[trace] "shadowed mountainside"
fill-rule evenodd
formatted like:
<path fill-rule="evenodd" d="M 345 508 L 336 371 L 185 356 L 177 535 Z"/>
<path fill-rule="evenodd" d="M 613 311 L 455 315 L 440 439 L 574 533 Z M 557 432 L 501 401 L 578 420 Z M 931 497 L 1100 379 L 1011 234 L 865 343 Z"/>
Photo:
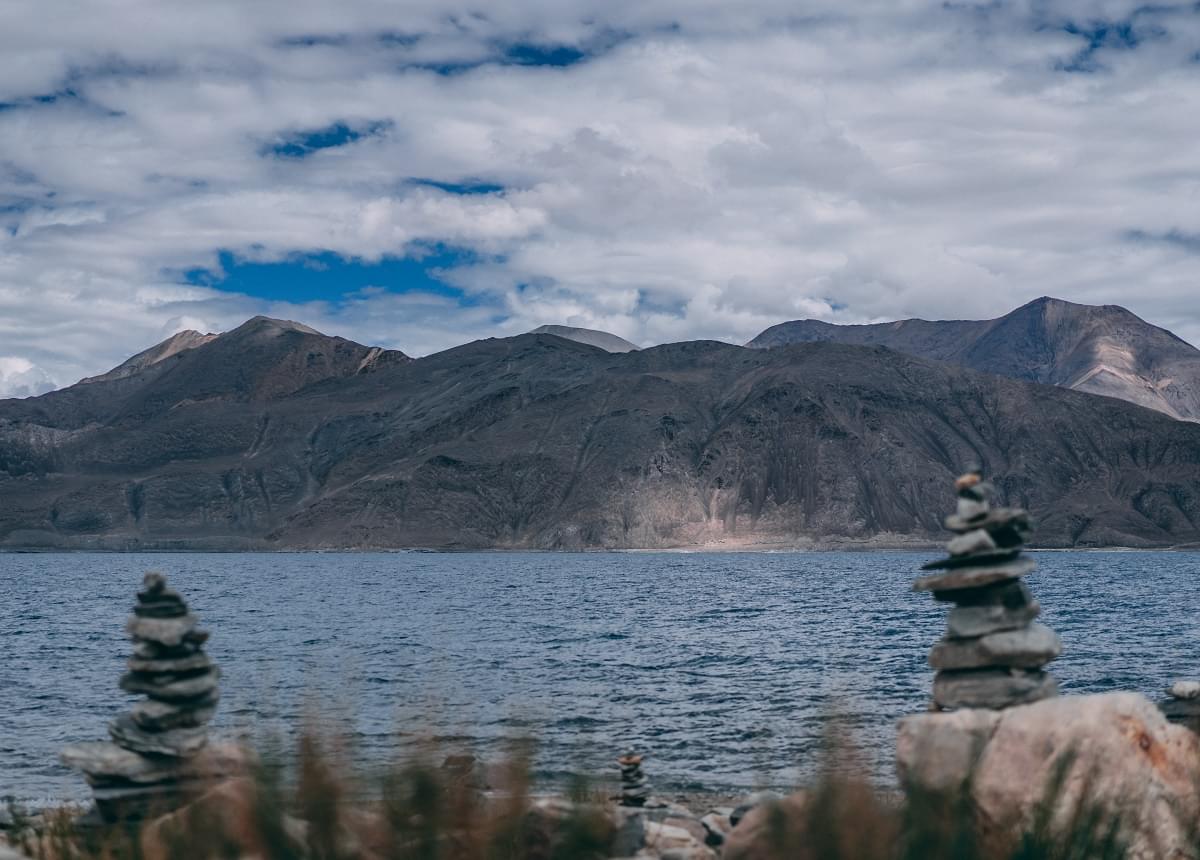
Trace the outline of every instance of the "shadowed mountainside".
<path fill-rule="evenodd" d="M 1200 421 L 1200 351 L 1165 329 L 1153 326 L 1122 307 L 1081 305 L 1043 297 L 997 319 L 980 321 L 930 321 L 915 319 L 870 325 L 836 325 L 810 319 L 788 322 L 768 328 L 746 345 L 755 348 L 769 348 L 791 343 L 824 342 L 883 346 L 916 356 L 962 365 L 976 370 L 1123 399 L 1181 419 Z"/>
<path fill-rule="evenodd" d="M 1114 400 L 978 373 L 877 348 L 818 343 L 758 351 L 714 342 L 688 342 L 617 355 L 547 334 L 480 341 L 417 360 L 260 318 L 224 335 L 113 381 L 84 383 L 34 399 L 0 401 L 0 546 L 97 546 L 114 548 L 533 547 L 543 548 L 807 545 L 869 540 L 893 544 L 938 537 L 950 479 L 971 460 L 995 477 L 1003 501 L 1030 507 L 1040 522 L 1036 537 L 1042 545 L 1169 545 L 1200 542 L 1200 427 Z"/>

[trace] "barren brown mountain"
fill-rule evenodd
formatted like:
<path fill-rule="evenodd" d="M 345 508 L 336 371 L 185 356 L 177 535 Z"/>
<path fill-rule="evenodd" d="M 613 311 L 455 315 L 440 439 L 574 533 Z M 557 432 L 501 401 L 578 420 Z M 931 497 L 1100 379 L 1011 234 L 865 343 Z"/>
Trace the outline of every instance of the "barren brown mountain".
<path fill-rule="evenodd" d="M 913 355 L 957 364 L 977 370 L 1124 399 L 1184 420 L 1200 420 L 1200 351 L 1165 329 L 1153 326 L 1121 307 L 1081 305 L 1043 297 L 995 320 L 930 321 L 915 319 L 869 325 L 836 325 L 814 320 L 789 321 L 767 329 L 746 345 L 763 349 L 800 342 L 828 342 L 884 346 Z"/>
<path fill-rule="evenodd" d="M 969 461 L 981 462 L 1006 501 L 1033 509 L 1042 544 L 1163 546 L 1200 542 L 1200 426 L 1117 400 L 984 374 L 879 348 L 814 342 L 761 351 L 712 342 L 682 343 L 617 354 L 546 334 L 480 341 L 418 360 L 321 335 L 301 326 L 258 318 L 233 331 L 133 369 L 35 398 L 0 402 L 0 545 L 10 547 L 209 548 L 526 547 L 551 548 L 881 544 L 931 540 L 941 532 L 930 512 L 945 509 L 950 479 Z"/>

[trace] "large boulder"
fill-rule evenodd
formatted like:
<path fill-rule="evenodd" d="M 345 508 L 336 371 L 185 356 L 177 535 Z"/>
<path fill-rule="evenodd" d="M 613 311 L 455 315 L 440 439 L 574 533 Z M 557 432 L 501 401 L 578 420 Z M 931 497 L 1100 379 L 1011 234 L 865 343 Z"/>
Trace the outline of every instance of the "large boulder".
<path fill-rule="evenodd" d="M 1140 694 L 1112 693 L 1103 695 L 1055 698 L 1001 711 L 964 710 L 916 715 L 900 721 L 896 758 L 901 782 L 910 791 L 967 803 L 985 840 L 999 846 L 1034 828 L 1038 811 L 1048 811 L 1051 831 L 1068 828 L 1079 814 L 1100 809 L 1106 821 L 1121 820 L 1131 859 L 1195 857 L 1194 829 L 1200 810 L 1200 738 L 1188 729 L 1168 723 L 1157 707 Z"/>

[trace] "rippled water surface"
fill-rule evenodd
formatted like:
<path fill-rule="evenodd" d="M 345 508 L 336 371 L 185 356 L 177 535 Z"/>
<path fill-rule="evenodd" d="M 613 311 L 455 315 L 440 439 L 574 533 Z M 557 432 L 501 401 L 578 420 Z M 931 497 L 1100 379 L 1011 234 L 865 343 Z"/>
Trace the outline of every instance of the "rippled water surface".
<path fill-rule="evenodd" d="M 397 554 L 0 554 L 0 642 L 0 793 L 33 799 L 83 797 L 82 781 L 57 764 L 57 751 L 69 741 L 103 738 L 105 722 L 131 701 L 115 687 L 128 649 L 122 628 L 143 571 L 162 569 L 213 632 L 209 650 L 224 669 L 218 731 L 260 733 L 285 730 L 314 708 L 339 720 L 365 759 L 380 759 L 416 736 L 436 736 L 447 747 L 469 745 L 486 757 L 499 756 L 509 738 L 532 734 L 540 743 L 538 770 L 549 779 L 568 771 L 607 772 L 614 754 L 628 745 L 650 752 L 647 769 L 658 785 L 717 790 L 792 784 L 814 768 L 825 714 L 846 715 L 878 776 L 888 778 L 896 718 L 923 710 L 932 679 L 924 656 L 941 632 L 946 609 L 908 588 L 927 553 L 691 554 Z M 1040 553 L 1030 584 L 1044 606 L 1043 620 L 1061 633 L 1066 652 L 1052 667 L 1065 694 L 1127 689 L 1156 694 L 1174 677 L 1200 675 L 1200 554 L 1123 553 Z"/>

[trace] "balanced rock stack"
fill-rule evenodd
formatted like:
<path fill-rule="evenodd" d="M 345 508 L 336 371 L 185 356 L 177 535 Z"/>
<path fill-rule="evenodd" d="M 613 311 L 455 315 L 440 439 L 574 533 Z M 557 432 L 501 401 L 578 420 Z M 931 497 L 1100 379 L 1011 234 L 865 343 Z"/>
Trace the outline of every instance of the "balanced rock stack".
<path fill-rule="evenodd" d="M 162 574 L 148 573 L 126 629 L 135 642 L 126 673 L 120 679 L 120 688 L 131 693 L 147 696 L 109 724 L 110 742 L 85 743 L 66 748 L 61 756 L 66 764 L 82 771 L 92 788 L 101 814 L 108 819 L 134 817 L 150 810 L 170 808 L 179 798 L 202 788 L 228 769 L 221 756 L 200 756 L 208 741 L 207 723 L 212 719 L 218 702 L 218 669 L 202 649 L 209 633 L 198 628 L 196 619 L 178 593 L 168 588 Z"/>
<path fill-rule="evenodd" d="M 1061 641 L 1051 629 L 1035 621 L 1041 608 L 1021 579 L 1035 568 L 1034 562 L 1020 554 L 1031 525 L 1026 511 L 990 506 L 991 487 L 982 480 L 979 470 L 972 470 L 955 481 L 958 498 L 956 514 L 946 519 L 946 527 L 958 535 L 948 543 L 949 557 L 923 566 L 939 572 L 917 580 L 913 590 L 932 592 L 936 600 L 956 604 L 949 615 L 947 634 L 932 650 L 928 661 L 936 671 L 932 700 L 937 709 L 964 708 L 996 709 L 1033 702 L 1057 694 L 1057 682 L 1041 668 L 1061 653 Z"/>
<path fill-rule="evenodd" d="M 617 760 L 621 773 L 621 805 L 629 807 L 643 807 L 650 795 L 650 784 L 642 770 L 641 765 L 644 757 L 629 750 Z"/>
<path fill-rule="evenodd" d="M 1186 680 L 1174 682 L 1167 692 L 1170 699 L 1161 705 L 1161 709 L 1169 721 L 1181 724 L 1200 732 L 1200 682 L 1196 681 Z"/>

